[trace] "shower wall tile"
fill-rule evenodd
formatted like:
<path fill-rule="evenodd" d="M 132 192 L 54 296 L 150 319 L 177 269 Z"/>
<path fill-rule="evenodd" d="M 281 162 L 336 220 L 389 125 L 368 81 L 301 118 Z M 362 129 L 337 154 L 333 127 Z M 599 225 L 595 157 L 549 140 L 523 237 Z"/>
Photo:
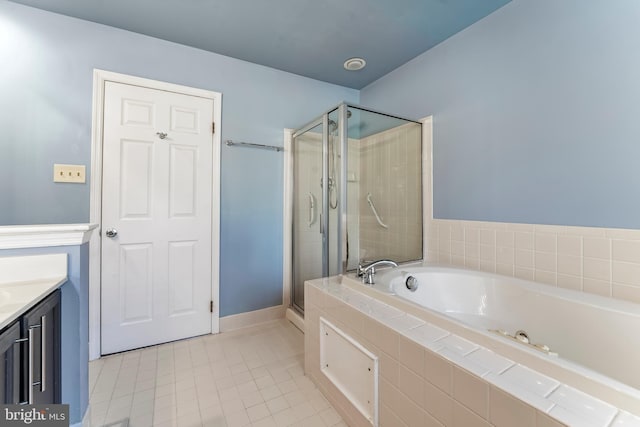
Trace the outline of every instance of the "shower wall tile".
<path fill-rule="evenodd" d="M 359 158 L 360 178 L 358 182 L 359 203 L 355 203 L 360 210 L 359 241 L 360 258 L 368 260 L 387 258 L 398 260 L 412 260 L 420 257 L 422 250 L 422 198 L 420 197 L 421 177 L 419 173 L 421 161 L 420 127 L 415 125 L 405 125 L 355 141 L 352 156 Z M 377 222 L 367 201 L 367 194 L 371 194 L 371 198 L 381 219 L 389 228 L 384 228 Z M 434 243 L 425 242 L 428 251 Z M 442 249 L 436 246 L 432 252 L 436 253 Z"/>

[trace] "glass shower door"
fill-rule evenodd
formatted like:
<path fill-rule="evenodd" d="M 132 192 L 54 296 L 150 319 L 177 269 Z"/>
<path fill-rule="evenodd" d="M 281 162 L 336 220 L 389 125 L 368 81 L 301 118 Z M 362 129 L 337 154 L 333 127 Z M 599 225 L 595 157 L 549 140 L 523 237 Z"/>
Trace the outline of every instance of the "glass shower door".
<path fill-rule="evenodd" d="M 293 251 L 294 255 L 293 260 L 292 305 L 299 311 L 304 312 L 304 281 L 321 277 L 326 275 L 326 262 L 325 245 L 323 229 L 323 189 L 322 185 L 323 175 L 323 150 L 324 142 L 323 123 L 321 120 L 318 124 L 299 134 L 294 135 L 292 147 L 293 159 Z"/>
<path fill-rule="evenodd" d="M 352 105 L 342 104 L 294 132 L 292 148 L 293 165 L 292 280 L 292 306 L 300 312 L 304 312 L 304 281 L 336 275 L 356 269 L 359 263 L 388 258 L 400 263 L 421 260 L 423 251 L 422 212 L 422 160 L 421 123 L 376 112 Z"/>

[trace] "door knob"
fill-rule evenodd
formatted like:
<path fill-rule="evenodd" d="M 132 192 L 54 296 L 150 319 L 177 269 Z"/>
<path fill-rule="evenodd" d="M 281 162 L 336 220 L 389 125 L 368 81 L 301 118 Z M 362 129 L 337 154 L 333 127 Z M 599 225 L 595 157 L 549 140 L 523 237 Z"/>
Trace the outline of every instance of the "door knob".
<path fill-rule="evenodd" d="M 110 228 L 106 230 L 106 236 L 110 238 L 113 238 L 117 236 L 118 232 L 117 230 L 113 228 Z"/>

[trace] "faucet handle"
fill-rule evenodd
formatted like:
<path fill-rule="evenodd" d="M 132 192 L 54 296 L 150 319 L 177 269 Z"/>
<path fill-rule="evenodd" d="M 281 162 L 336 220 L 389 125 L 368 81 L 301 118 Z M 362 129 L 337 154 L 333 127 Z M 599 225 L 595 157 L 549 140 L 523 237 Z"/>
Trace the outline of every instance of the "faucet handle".
<path fill-rule="evenodd" d="M 372 266 L 365 270 L 363 277 L 363 283 L 371 285 L 375 283 L 374 277 L 376 272 L 374 266 Z"/>
<path fill-rule="evenodd" d="M 365 273 L 365 269 L 362 263 L 359 263 L 357 269 L 357 277 L 363 277 Z"/>
<path fill-rule="evenodd" d="M 396 267 L 399 265 L 393 261 L 386 259 L 382 259 L 377 261 L 376 261 L 362 265 L 366 262 L 363 261 L 359 263 L 357 273 L 357 277 L 362 278 L 363 283 L 368 284 L 374 284 L 375 267 L 381 265 L 390 265 Z"/>

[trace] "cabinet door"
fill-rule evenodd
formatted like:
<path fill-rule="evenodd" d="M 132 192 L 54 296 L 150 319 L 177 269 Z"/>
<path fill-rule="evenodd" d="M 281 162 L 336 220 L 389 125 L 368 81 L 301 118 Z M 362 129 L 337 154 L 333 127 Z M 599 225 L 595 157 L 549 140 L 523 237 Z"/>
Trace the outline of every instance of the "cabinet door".
<path fill-rule="evenodd" d="M 60 291 L 57 290 L 24 315 L 22 319 L 22 332 L 24 338 L 28 336 L 29 340 L 23 348 L 23 380 L 22 395 L 23 401 L 35 404 L 46 403 L 60 403 Z"/>
<path fill-rule="evenodd" d="M 20 325 L 17 320 L 16 322 L 4 329 L 0 335 L 0 403 L 5 404 L 18 404 L 20 400 L 20 346 L 16 341 L 20 339 Z"/>

